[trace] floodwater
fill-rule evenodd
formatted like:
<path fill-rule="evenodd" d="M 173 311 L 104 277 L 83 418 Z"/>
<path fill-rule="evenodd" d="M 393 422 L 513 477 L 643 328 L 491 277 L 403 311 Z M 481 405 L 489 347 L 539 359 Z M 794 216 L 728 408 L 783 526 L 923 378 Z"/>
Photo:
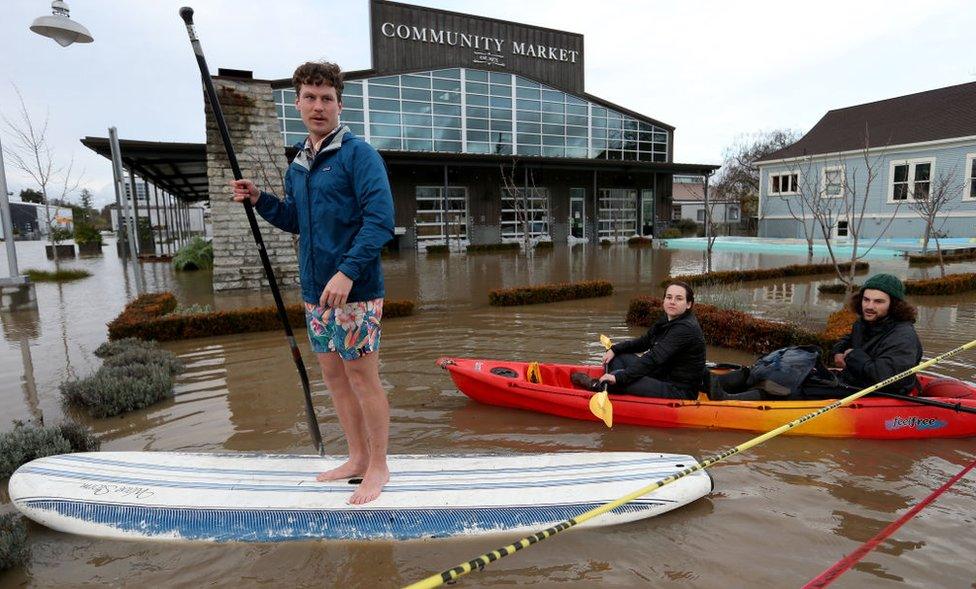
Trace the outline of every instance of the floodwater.
<path fill-rule="evenodd" d="M 416 299 L 416 315 L 384 322 L 381 353 L 382 377 L 390 395 L 392 419 L 390 447 L 393 453 L 517 453 L 573 451 L 657 451 L 709 456 L 751 438 L 747 433 L 642 428 L 620 424 L 614 427 L 475 404 L 457 391 L 434 359 L 448 355 L 597 363 L 600 332 L 619 340 L 642 332 L 623 323 L 629 299 L 638 294 L 659 294 L 658 282 L 668 275 L 702 271 L 701 251 L 632 248 L 563 247 L 528 258 L 514 254 L 431 257 L 409 253 L 385 261 L 388 299 Z M 650 520 L 611 528 L 571 530 L 464 577 L 460 586 L 682 587 L 799 586 L 867 540 L 976 458 L 976 439 L 887 442 L 781 437 L 711 468 L 715 492 L 687 507 Z M 31 557 L 26 567 L 2 573 L 3 586 L 187 586 L 398 587 L 515 540 L 508 536 L 415 542 L 314 542 L 218 545 L 107 541 L 59 533 L 31 524 Z M 103 450 L 313 452 L 305 425 L 301 387 L 281 333 L 273 332 L 166 343 L 188 366 L 177 382 L 175 399 L 127 416 L 97 420 L 75 414 L 103 439 Z M 99 365 L 91 353 L 106 337 L 106 325 L 135 293 L 131 269 L 126 274 L 110 243 L 103 256 L 69 263 L 93 271 L 94 277 L 63 285 L 37 284 L 38 312 L 3 313 L 0 347 L 0 406 L 6 430 L 14 419 L 57 423 L 63 416 L 57 386 L 65 377 L 87 375 Z M 836 587 L 976 587 L 976 477 L 971 473 L 837 581 Z M 754 283 L 743 289 L 717 288 L 698 297 L 819 328 L 841 298 L 817 295 L 818 278 Z M 976 337 L 976 296 L 919 298 L 919 329 L 928 358 Z M 609 279 L 616 287 L 612 297 L 514 308 L 488 307 L 486 293 L 490 288 L 581 279 Z M 271 301 L 267 294 L 213 296 L 206 272 L 176 274 L 163 264 L 143 264 L 150 290 L 173 290 L 182 304 L 209 304 L 221 308 Z M 307 343 L 303 343 L 319 420 L 329 452 L 343 453 L 339 428 Z M 803 257 L 722 251 L 712 260 L 716 270 L 804 263 Z M 871 259 L 872 271 L 892 271 L 904 277 L 935 276 L 938 270 L 910 270 L 902 259 Z M 976 356 L 971 352 L 946 363 L 938 371 L 965 379 L 976 379 Z M 40 243 L 17 243 L 21 268 L 49 268 Z M 710 347 L 712 360 L 749 361 L 741 352 Z M 954 264 L 950 272 L 974 271 L 975 264 Z"/>

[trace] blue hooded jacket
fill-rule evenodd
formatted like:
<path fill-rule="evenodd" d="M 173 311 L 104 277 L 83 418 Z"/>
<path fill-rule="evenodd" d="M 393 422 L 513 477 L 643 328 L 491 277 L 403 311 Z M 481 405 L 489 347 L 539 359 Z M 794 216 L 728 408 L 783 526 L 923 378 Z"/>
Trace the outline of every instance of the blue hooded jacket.
<path fill-rule="evenodd" d="M 282 230 L 299 234 L 299 266 L 303 300 L 317 305 L 326 284 L 338 270 L 354 281 L 347 301 L 366 301 L 385 296 L 380 254 L 381 249 L 393 237 L 394 221 L 393 199 L 384 163 L 375 149 L 343 126 L 310 162 L 301 148 L 285 175 L 285 197 L 282 201 L 270 194 L 262 192 L 255 208 L 265 220 Z"/>

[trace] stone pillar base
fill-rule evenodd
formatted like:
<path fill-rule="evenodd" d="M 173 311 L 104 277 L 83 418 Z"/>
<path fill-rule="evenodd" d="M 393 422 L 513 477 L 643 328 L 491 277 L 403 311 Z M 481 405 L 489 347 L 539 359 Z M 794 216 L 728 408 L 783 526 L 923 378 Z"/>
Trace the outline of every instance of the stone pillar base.
<path fill-rule="evenodd" d="M 7 279 L 0 279 L 0 311 L 9 311 L 14 312 L 27 309 L 36 309 L 37 305 L 35 287 L 33 283 Z"/>

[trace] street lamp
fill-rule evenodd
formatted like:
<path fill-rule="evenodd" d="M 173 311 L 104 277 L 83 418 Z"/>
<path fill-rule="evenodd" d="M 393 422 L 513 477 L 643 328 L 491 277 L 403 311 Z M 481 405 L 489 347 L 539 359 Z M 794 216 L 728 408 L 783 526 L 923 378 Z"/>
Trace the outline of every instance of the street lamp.
<path fill-rule="evenodd" d="M 87 29 L 82 25 L 70 19 L 67 3 L 61 0 L 54 0 L 51 5 L 52 11 L 52 16 L 43 16 L 36 18 L 30 26 L 30 30 L 40 35 L 54 39 L 60 46 L 65 47 L 75 42 L 82 43 L 91 43 L 93 38 Z"/>

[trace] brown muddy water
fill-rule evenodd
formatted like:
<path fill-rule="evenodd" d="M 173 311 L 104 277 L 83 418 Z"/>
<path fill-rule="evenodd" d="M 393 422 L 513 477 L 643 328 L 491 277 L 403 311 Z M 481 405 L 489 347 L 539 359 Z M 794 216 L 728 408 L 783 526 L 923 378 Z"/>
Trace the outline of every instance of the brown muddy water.
<path fill-rule="evenodd" d="M 417 300 L 416 315 L 384 322 L 381 352 L 382 377 L 390 395 L 392 419 L 391 453 L 517 453 L 573 451 L 660 451 L 709 456 L 752 437 L 744 433 L 616 426 L 609 431 L 598 424 L 475 404 L 457 391 L 433 360 L 448 355 L 597 363 L 600 332 L 619 340 L 642 332 L 623 323 L 628 302 L 635 294 L 658 293 L 657 283 L 669 274 L 701 271 L 702 252 L 577 246 L 525 257 L 513 254 L 436 257 L 408 254 L 385 261 L 388 298 Z M 777 439 L 713 467 L 714 493 L 686 508 L 645 521 L 612 528 L 572 530 L 462 578 L 459 586 L 686 587 L 799 586 L 865 541 L 976 458 L 976 439 L 887 442 L 794 437 Z M 105 541 L 60 533 L 30 525 L 31 558 L 25 567 L 1 574 L 0 585 L 13 587 L 140 586 L 398 587 L 515 540 L 509 536 L 405 542 L 304 542 L 277 544 L 206 544 Z M 188 366 L 177 385 L 175 399 L 125 417 L 96 420 L 75 414 L 103 439 L 103 450 L 312 453 L 303 413 L 301 388 L 282 335 L 275 332 L 166 343 Z M 0 408 L 6 430 L 14 419 L 56 423 L 63 417 L 57 385 L 67 377 L 87 375 L 99 365 L 91 353 L 106 337 L 105 325 L 134 294 L 134 282 L 108 245 L 103 256 L 67 264 L 92 270 L 94 277 L 67 284 L 37 284 L 38 312 L 3 313 L 0 347 Z M 836 587 L 976 587 L 976 477 L 969 475 L 838 580 Z M 817 294 L 818 279 L 769 281 L 699 293 L 699 300 L 734 306 L 768 317 L 794 320 L 818 328 L 841 299 Z M 918 327 L 928 358 L 976 337 L 976 296 L 915 298 L 921 310 Z M 500 286 L 604 278 L 616 285 L 613 297 L 515 308 L 488 307 L 486 291 Z M 141 266 L 151 290 L 174 290 L 182 304 L 209 304 L 221 308 L 271 301 L 265 294 L 213 296 L 208 273 L 175 273 L 162 263 Z M 307 343 L 303 340 L 318 416 L 329 452 L 343 453 L 339 428 Z M 805 261 L 791 256 L 721 252 L 714 257 L 714 269 L 769 267 Z M 909 269 L 901 258 L 874 258 L 871 269 L 913 278 L 938 271 Z M 938 371 L 965 379 L 976 379 L 976 357 L 970 352 L 943 365 Z M 49 268 L 40 243 L 17 243 L 21 268 Z M 712 360 L 749 361 L 749 355 L 710 347 Z M 956 264 L 949 271 L 973 271 L 976 264 Z"/>

